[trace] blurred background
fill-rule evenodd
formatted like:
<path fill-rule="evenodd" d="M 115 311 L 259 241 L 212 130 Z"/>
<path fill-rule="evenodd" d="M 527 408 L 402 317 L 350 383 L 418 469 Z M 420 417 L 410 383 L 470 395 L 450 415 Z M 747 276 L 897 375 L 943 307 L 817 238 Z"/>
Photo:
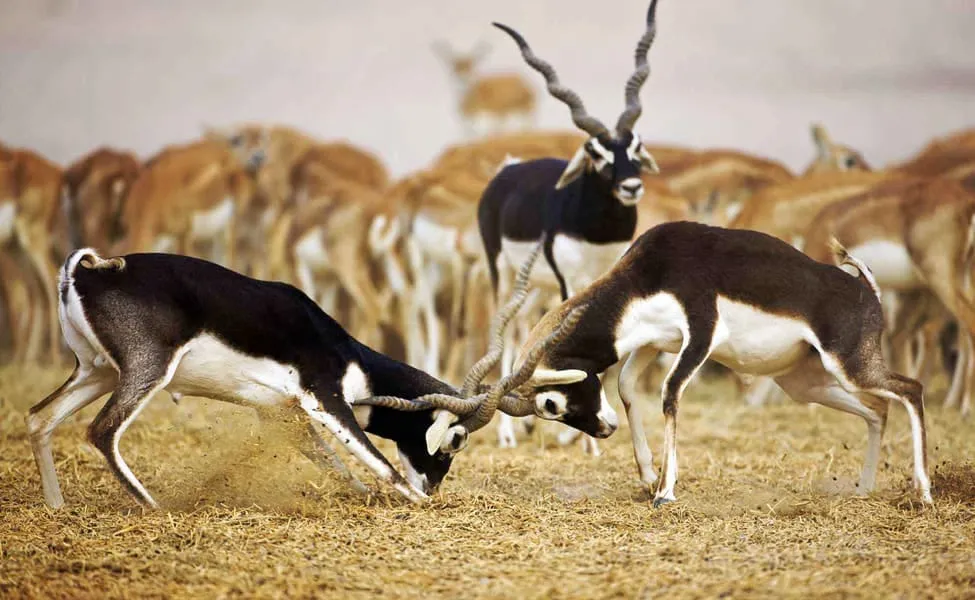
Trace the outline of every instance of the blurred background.
<path fill-rule="evenodd" d="M 622 103 L 622 85 L 631 69 L 633 44 L 641 31 L 645 0 L 617 0 L 596 4 L 579 0 L 495 0 L 479 3 L 445 0 L 383 1 L 293 0 L 169 0 L 161 2 L 122 0 L 0 0 L 0 138 L 7 144 L 29 146 L 57 162 L 69 162 L 99 144 L 113 144 L 147 156 L 165 145 L 198 136 L 202 126 L 254 121 L 289 124 L 324 138 L 345 137 L 382 155 L 393 177 L 422 166 L 463 132 L 449 73 L 430 47 L 438 38 L 467 51 L 481 41 L 491 45 L 485 71 L 522 71 L 541 93 L 541 78 L 524 67 L 513 43 L 489 24 L 494 19 L 517 27 L 603 120 L 614 121 Z M 975 94 L 975 4 L 965 0 L 820 0 L 813 2 L 770 0 L 664 0 L 659 11 L 659 34 L 649 57 L 653 72 L 643 92 L 645 111 L 638 128 L 649 142 L 732 147 L 773 157 L 798 170 L 812 158 L 808 123 L 820 120 L 836 138 L 860 150 L 875 167 L 907 157 L 932 137 L 970 125 Z M 565 107 L 540 93 L 538 126 L 564 129 L 571 125 Z"/>

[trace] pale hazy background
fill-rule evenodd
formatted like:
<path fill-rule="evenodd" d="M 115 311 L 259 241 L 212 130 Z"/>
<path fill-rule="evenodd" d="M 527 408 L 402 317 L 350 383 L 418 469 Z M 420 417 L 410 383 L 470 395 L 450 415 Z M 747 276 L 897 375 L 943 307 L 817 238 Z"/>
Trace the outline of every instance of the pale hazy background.
<path fill-rule="evenodd" d="M 448 76 L 429 48 L 437 36 L 464 47 L 483 39 L 493 45 L 488 69 L 525 69 L 512 42 L 488 24 L 495 19 L 521 29 L 539 54 L 556 65 L 564 82 L 576 88 L 596 115 L 613 122 L 621 107 L 623 82 L 631 70 L 633 46 L 640 33 L 647 0 L 491 0 L 484 2 L 449 0 L 0 0 L 0 141 L 32 147 L 63 163 L 102 143 L 131 148 L 146 156 L 165 144 L 198 136 L 201 125 L 253 120 L 289 123 L 324 137 L 345 137 L 380 152 L 396 175 L 420 166 L 461 133 Z M 797 169 L 812 156 L 807 123 L 820 119 L 837 138 L 858 147 L 877 166 L 907 156 L 932 136 L 975 123 L 975 0 L 660 0 L 658 37 L 650 56 L 653 73 L 643 92 L 645 112 L 638 128 L 649 141 L 736 147 L 773 156 Z M 570 124 L 565 107 L 546 97 L 541 107 L 540 126 L 565 127 Z M 532 81 L 541 89 L 540 77 L 531 72 Z"/>

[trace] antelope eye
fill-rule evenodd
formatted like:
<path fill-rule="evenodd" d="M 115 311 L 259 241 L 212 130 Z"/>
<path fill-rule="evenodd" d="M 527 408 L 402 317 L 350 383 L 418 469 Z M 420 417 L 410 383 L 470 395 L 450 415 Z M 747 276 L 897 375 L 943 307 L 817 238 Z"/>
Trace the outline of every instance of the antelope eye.
<path fill-rule="evenodd" d="M 536 408 L 536 412 L 540 417 L 551 420 L 555 420 L 561 418 L 567 411 L 566 407 L 567 401 L 566 397 L 561 392 L 553 391 L 548 391 L 538 395 L 535 400 Z"/>
<path fill-rule="evenodd" d="M 555 401 L 550 398 L 546 399 L 544 405 L 545 411 L 551 414 L 556 414 L 556 406 Z"/>
<path fill-rule="evenodd" d="M 844 164 L 847 169 L 854 169 L 857 165 L 857 161 L 854 156 L 850 155 L 845 158 Z"/>

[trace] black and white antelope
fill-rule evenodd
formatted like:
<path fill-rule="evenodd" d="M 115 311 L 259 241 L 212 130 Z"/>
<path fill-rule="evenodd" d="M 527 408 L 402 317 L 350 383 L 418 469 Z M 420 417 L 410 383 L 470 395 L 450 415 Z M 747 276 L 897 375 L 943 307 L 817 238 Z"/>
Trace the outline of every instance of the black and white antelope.
<path fill-rule="evenodd" d="M 140 503 L 153 508 L 157 504 L 118 454 L 119 437 L 157 391 L 166 390 L 176 399 L 183 395 L 207 397 L 255 408 L 266 427 L 281 427 L 300 451 L 324 469 L 330 464 L 360 492 L 366 488 L 343 464 L 336 453 L 319 436 L 313 423 L 320 423 L 377 477 L 413 502 L 420 502 L 439 486 L 452 463 L 451 453 L 467 441 L 459 439 L 428 452 L 426 434 L 435 421 L 436 407 L 428 403 L 403 413 L 382 402 L 385 395 L 408 398 L 445 396 L 456 403 L 461 392 L 423 372 L 385 356 L 358 342 L 302 292 L 288 284 L 255 280 L 201 259 L 165 254 L 139 254 L 103 259 L 92 248 L 73 252 L 62 267 L 59 280 L 59 317 L 65 340 L 77 358 L 75 370 L 61 387 L 28 411 L 27 425 L 47 504 L 57 509 L 64 502 L 55 470 L 51 447 L 51 433 L 68 417 L 110 391 L 112 395 L 89 427 L 89 439 L 107 460 L 113 474 Z M 405 480 L 367 438 L 365 431 L 394 441 L 407 476 Z M 478 392 L 481 380 L 500 357 L 500 349 L 479 362 L 468 376 L 466 386 Z M 475 429 L 478 404 L 488 397 L 484 392 L 461 405 L 465 433 Z M 516 283 L 516 292 L 524 296 L 528 271 Z M 498 322 L 507 323 L 511 309 L 499 313 Z M 503 389 L 494 402 L 507 407 Z"/>
<path fill-rule="evenodd" d="M 590 136 L 569 161 L 552 158 L 510 164 L 501 169 L 485 190 L 478 206 L 478 221 L 494 290 L 503 296 L 514 269 L 520 265 L 538 240 L 542 240 L 549 269 L 536 269 L 533 281 L 534 285 L 558 289 L 563 300 L 583 288 L 612 267 L 632 241 L 637 225 L 637 203 L 645 192 L 640 171 L 659 172 L 656 163 L 633 129 L 642 111 L 639 92 L 649 75 L 647 54 L 655 35 L 656 0 L 652 0 L 647 13 L 646 28 L 636 46 L 634 71 L 625 84 L 625 106 L 613 133 L 598 119 L 588 114 L 578 94 L 561 84 L 553 67 L 536 56 L 523 37 L 509 26 L 494 23 L 516 41 L 527 64 L 544 76 L 550 94 L 568 106 L 575 125 Z M 503 447 L 515 446 L 512 420 L 505 418 L 498 424 L 499 444 Z M 508 351 L 502 362 L 502 370 L 509 373 L 513 354 Z M 510 338 L 505 349 L 515 348 Z"/>
<path fill-rule="evenodd" d="M 662 474 L 653 500 L 656 506 L 673 500 L 677 476 L 676 423 L 678 405 L 684 388 L 708 357 L 740 373 L 771 376 L 796 401 L 815 402 L 862 417 L 868 425 L 867 452 L 857 491 L 865 494 L 873 489 L 890 400 L 902 402 L 909 416 L 913 435 L 914 480 L 925 503 L 932 502 L 927 466 L 922 384 L 891 371 L 884 361 L 880 343 L 884 324 L 878 289 L 869 269 L 834 242 L 834 255 L 841 268 L 813 260 L 785 242 L 757 231 L 723 229 L 687 221 L 659 225 L 640 236 L 611 271 L 546 315 L 534 328 L 525 347 L 534 349 L 538 341 L 564 328 L 569 315 L 578 323 L 547 347 L 544 357 L 536 363 L 528 385 L 517 391 L 526 403 L 547 407 L 536 415 L 573 424 L 593 415 L 600 403 L 600 372 L 609 395 L 618 393 L 630 422 L 634 452 L 642 481 L 649 486 L 657 480 L 646 438 L 636 389 L 642 371 L 663 351 L 677 356 L 661 387 L 665 423 Z"/>

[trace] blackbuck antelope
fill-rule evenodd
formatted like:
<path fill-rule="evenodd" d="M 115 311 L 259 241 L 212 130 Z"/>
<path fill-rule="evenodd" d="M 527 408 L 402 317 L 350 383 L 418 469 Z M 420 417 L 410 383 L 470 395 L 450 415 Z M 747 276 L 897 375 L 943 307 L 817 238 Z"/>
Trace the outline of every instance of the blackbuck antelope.
<path fill-rule="evenodd" d="M 114 475 L 141 504 L 153 507 L 156 503 L 123 460 L 117 449 L 121 435 L 157 391 L 166 390 L 175 398 L 187 395 L 207 397 L 255 408 L 267 426 L 290 426 L 289 437 L 305 455 L 324 468 L 329 462 L 360 491 L 365 489 L 311 425 L 319 422 L 380 479 L 414 502 L 421 501 L 440 484 L 451 464 L 451 455 L 439 450 L 427 451 L 426 434 L 434 420 L 432 407 L 400 413 L 373 399 L 374 407 L 352 407 L 354 402 L 382 394 L 412 399 L 437 394 L 459 399 L 460 392 L 423 372 L 385 356 L 356 341 L 302 292 L 287 284 L 255 280 L 206 261 L 178 255 L 139 254 L 103 259 L 92 249 L 74 251 L 61 268 L 59 282 L 59 316 L 64 337 L 77 359 L 75 370 L 61 387 L 31 409 L 26 421 L 47 504 L 55 508 L 64 505 L 51 451 L 51 436 L 56 427 L 74 413 L 110 391 L 112 395 L 89 427 L 90 442 L 104 455 Z M 364 431 L 395 441 L 407 476 L 405 481 L 367 438 Z M 480 381 L 498 360 L 481 360 L 466 380 L 471 389 L 480 389 Z M 524 295 L 528 272 L 516 282 L 517 293 Z M 508 318 L 503 312 L 498 319 L 504 324 Z"/>
<path fill-rule="evenodd" d="M 676 411 L 686 385 L 708 357 L 739 373 L 771 376 L 794 400 L 821 404 L 863 417 L 868 429 L 867 453 L 857 489 L 863 494 L 873 489 L 890 399 L 903 403 L 910 418 L 913 436 L 914 479 L 925 503 L 932 502 L 927 466 L 922 384 L 889 370 L 881 352 L 883 317 L 877 288 L 869 269 L 835 244 L 835 257 L 842 266 L 859 272 L 856 277 L 835 266 L 814 261 L 785 242 L 759 232 L 726 229 L 690 222 L 660 224 L 639 237 L 611 271 L 546 315 L 532 330 L 521 356 L 573 320 L 577 322 L 548 346 L 533 372 L 534 388 L 522 388 L 520 396 L 543 408 L 538 415 L 569 423 L 592 416 L 601 399 L 599 375 L 624 360 L 617 379 L 607 373 L 602 382 L 610 393 L 618 391 L 630 423 L 633 446 L 642 481 L 649 486 L 657 480 L 645 434 L 640 404 L 635 392 L 640 375 L 661 351 L 678 355 L 661 387 L 665 424 L 662 475 L 654 497 L 655 507 L 673 500 L 677 473 Z"/>
<path fill-rule="evenodd" d="M 576 126 L 590 136 L 568 161 L 553 158 L 533 160 L 509 165 L 499 171 L 485 190 L 478 207 L 478 221 L 494 290 L 503 295 L 512 270 L 524 262 L 526 253 L 541 239 L 549 269 L 537 270 L 536 284 L 551 288 L 557 286 L 563 300 L 584 287 L 610 268 L 624 252 L 633 238 L 637 222 L 637 203 L 645 192 L 640 170 L 658 172 L 657 164 L 633 129 L 642 111 L 639 92 L 649 75 L 647 55 L 654 38 L 656 0 L 652 0 L 647 13 L 646 28 L 636 46 L 634 71 L 625 84 L 625 106 L 613 133 L 599 120 L 588 114 L 578 94 L 561 84 L 553 67 L 538 57 L 519 33 L 507 26 L 494 23 L 515 40 L 526 62 L 544 76 L 550 94 L 567 105 Z M 503 419 L 499 425 L 499 443 L 503 448 L 516 444 L 511 419 Z M 502 373 L 509 373 L 512 355 L 509 351 L 502 363 Z M 509 339 L 506 348 L 514 348 Z"/>

